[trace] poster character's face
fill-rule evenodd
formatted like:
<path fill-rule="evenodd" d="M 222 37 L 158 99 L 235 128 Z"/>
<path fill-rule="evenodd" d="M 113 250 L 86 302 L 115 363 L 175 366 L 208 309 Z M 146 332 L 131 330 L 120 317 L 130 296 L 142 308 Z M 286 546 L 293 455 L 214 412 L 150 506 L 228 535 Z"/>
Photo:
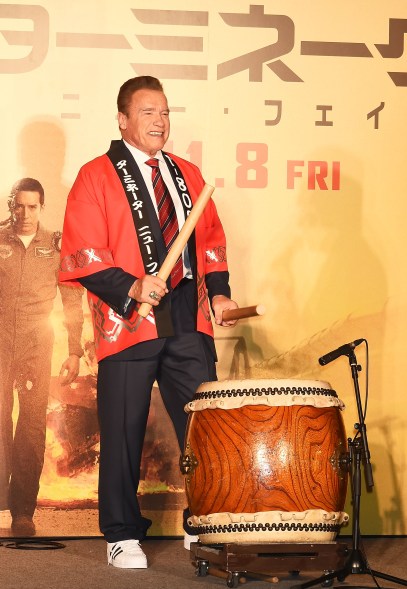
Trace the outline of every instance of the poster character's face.
<path fill-rule="evenodd" d="M 142 151 L 151 157 L 155 155 L 157 151 L 162 149 L 168 138 L 170 130 L 169 111 L 167 100 L 163 92 L 154 90 L 142 89 L 136 91 L 132 96 L 127 109 L 127 114 L 118 112 L 118 120 L 121 133 L 124 140 Z"/>
<path fill-rule="evenodd" d="M 38 192 L 30 191 L 19 191 L 14 198 L 13 207 L 13 221 L 14 229 L 18 235 L 32 235 L 37 232 L 40 215 L 44 207 L 40 202 L 40 195 Z"/>

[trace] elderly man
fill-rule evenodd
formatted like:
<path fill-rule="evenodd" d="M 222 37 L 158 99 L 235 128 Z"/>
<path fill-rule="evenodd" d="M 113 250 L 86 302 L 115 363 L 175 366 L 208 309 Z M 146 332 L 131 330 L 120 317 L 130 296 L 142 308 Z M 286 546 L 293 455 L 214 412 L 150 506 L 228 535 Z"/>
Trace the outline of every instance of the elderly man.
<path fill-rule="evenodd" d="M 150 76 L 139 76 L 122 84 L 118 96 L 118 121 L 122 140 L 113 141 L 108 152 L 83 166 L 69 194 L 64 226 L 60 280 L 78 281 L 87 288 L 93 319 L 98 362 L 98 408 L 101 432 L 99 487 L 100 527 L 107 541 L 108 563 L 120 568 L 147 568 L 147 560 L 139 542 L 144 538 L 151 522 L 142 517 L 136 495 L 139 481 L 140 462 L 153 382 L 157 379 L 164 404 L 174 425 L 179 444 L 182 450 L 187 418 L 183 408 L 191 399 L 200 383 L 216 379 L 216 357 L 209 306 L 211 305 L 217 325 L 229 326 L 235 323 L 222 320 L 224 310 L 238 307 L 230 298 L 224 234 L 214 203 L 210 201 L 166 283 L 157 276 L 158 270 L 204 185 L 199 168 L 187 161 L 163 151 L 170 129 L 168 104 L 160 81 Z M 136 312 L 140 303 L 150 303 L 154 311 L 142 321 Z"/>

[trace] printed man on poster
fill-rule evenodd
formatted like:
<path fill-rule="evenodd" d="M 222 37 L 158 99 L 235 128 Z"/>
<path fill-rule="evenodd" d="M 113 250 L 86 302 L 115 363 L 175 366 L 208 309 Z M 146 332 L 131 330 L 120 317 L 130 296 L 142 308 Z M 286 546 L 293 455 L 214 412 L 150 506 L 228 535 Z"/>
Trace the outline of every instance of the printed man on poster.
<path fill-rule="evenodd" d="M 63 362 L 60 373 L 61 384 L 67 385 L 73 382 L 78 375 L 80 358 L 83 354 L 80 342 L 83 322 L 82 301 L 83 289 L 58 284 L 59 252 L 60 232 L 53 232 L 40 225 L 40 218 L 44 208 L 44 190 L 38 179 L 24 178 L 13 186 L 9 200 L 10 218 L 0 224 L 0 333 L 2 380 L 0 404 L 1 450 L 4 460 L 0 465 L 0 510 L 10 509 L 12 519 L 12 532 L 17 536 L 33 536 L 36 532 L 33 516 L 36 508 L 39 485 L 44 460 L 46 429 L 46 415 L 51 375 L 51 364 L 54 336 L 49 319 L 57 292 L 58 285 L 61 294 L 68 337 L 69 357 Z M 18 392 L 19 410 L 14 432 L 13 421 L 14 389 Z"/>

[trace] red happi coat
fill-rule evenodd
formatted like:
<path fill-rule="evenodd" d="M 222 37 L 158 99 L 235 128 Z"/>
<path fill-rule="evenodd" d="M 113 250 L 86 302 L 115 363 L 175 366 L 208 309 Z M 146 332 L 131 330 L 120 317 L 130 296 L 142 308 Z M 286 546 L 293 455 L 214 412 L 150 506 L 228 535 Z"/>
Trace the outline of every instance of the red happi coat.
<path fill-rule="evenodd" d="M 139 278 L 147 273 L 144 267 L 136 232 L 128 201 L 118 175 L 108 155 L 102 155 L 82 167 L 69 193 L 64 223 L 59 278 L 61 282 L 75 283 L 78 279 L 112 267 L 118 267 Z M 88 300 L 92 315 L 97 358 L 100 360 L 140 342 L 157 338 L 157 330 L 153 310 L 145 320 L 139 322 L 136 308 L 126 320 L 119 315 L 97 296 L 88 291 Z M 214 204 L 211 199 L 196 226 L 195 233 L 197 264 L 197 330 L 212 336 L 213 332 L 204 277 L 211 272 L 227 271 L 225 235 Z M 168 154 L 183 173 L 191 198 L 195 202 L 205 184 L 198 167 L 174 155 Z"/>

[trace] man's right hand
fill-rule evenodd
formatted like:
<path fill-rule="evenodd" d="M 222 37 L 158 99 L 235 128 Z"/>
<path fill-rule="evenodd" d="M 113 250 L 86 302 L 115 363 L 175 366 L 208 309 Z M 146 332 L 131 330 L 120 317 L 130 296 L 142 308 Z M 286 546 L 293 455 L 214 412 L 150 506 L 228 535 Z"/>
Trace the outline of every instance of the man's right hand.
<path fill-rule="evenodd" d="M 168 291 L 165 281 L 156 276 L 148 275 L 144 275 L 143 277 L 135 280 L 128 293 L 128 296 L 140 303 L 147 303 L 153 306 L 157 306 L 162 298 Z"/>

